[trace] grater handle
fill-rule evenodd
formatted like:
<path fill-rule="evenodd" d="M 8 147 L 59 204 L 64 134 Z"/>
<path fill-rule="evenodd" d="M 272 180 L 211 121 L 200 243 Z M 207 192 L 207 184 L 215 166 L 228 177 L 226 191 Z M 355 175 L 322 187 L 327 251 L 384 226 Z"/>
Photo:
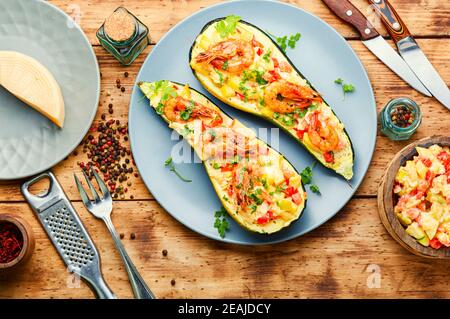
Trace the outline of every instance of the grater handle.
<path fill-rule="evenodd" d="M 110 217 L 103 218 L 106 225 L 112 236 L 116 246 L 120 254 L 125 265 L 126 270 L 131 284 L 134 295 L 136 299 L 157 299 L 153 293 L 147 285 L 128 255 L 123 245 L 118 236 Z"/>
<path fill-rule="evenodd" d="M 101 299 L 117 299 L 117 298 L 108 286 L 104 280 L 101 276 L 99 276 L 94 279 L 92 278 L 85 278 L 87 282 L 88 282 L 95 292 L 98 298 Z"/>
<path fill-rule="evenodd" d="M 57 181 L 55 177 L 51 171 L 47 171 L 40 174 L 27 181 L 23 182 L 21 186 L 21 191 L 25 198 L 36 212 L 39 213 L 39 208 L 48 203 L 49 199 L 54 198 L 60 198 L 63 192 Z M 48 178 L 49 182 L 49 186 L 48 191 L 44 193 L 39 195 L 35 195 L 30 192 L 29 189 L 30 186 L 45 178 Z"/>

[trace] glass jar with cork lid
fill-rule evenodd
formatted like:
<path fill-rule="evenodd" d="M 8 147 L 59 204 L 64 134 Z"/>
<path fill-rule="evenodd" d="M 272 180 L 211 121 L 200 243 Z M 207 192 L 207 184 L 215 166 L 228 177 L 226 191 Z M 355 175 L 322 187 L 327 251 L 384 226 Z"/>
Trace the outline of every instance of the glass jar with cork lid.
<path fill-rule="evenodd" d="M 118 60 L 125 65 L 130 65 L 137 57 L 149 44 L 149 31 L 147 27 L 124 7 L 119 7 L 106 19 L 104 23 L 99 29 L 96 34 L 100 44 Z"/>

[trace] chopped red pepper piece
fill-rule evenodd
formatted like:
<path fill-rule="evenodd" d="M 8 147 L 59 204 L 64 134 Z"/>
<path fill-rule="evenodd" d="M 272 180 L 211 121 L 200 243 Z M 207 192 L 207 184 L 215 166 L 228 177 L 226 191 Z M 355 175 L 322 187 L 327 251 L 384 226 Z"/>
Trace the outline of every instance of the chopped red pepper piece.
<path fill-rule="evenodd" d="M 246 97 L 238 92 L 236 92 L 236 96 L 237 96 L 242 100 L 246 99 L 244 98 Z"/>
<path fill-rule="evenodd" d="M 259 47 L 257 51 L 257 55 L 260 56 L 262 55 L 263 51 L 260 47 Z"/>
<path fill-rule="evenodd" d="M 269 211 L 267 211 L 266 215 L 258 218 L 257 221 L 258 224 L 263 225 L 261 224 L 266 224 L 270 221 L 274 219 L 273 212 Z"/>
<path fill-rule="evenodd" d="M 303 139 L 304 135 L 307 130 L 306 129 L 302 130 L 296 129 L 296 132 L 299 139 Z"/>
<path fill-rule="evenodd" d="M 287 197 L 293 197 L 291 196 L 295 194 L 298 193 L 298 189 L 291 186 L 290 186 L 286 188 L 285 193 Z"/>
<path fill-rule="evenodd" d="M 441 248 L 443 244 L 436 238 L 432 238 L 434 239 L 431 239 L 429 243 L 431 248 L 437 249 Z"/>
<path fill-rule="evenodd" d="M 230 163 L 226 164 L 227 165 L 221 167 L 221 171 L 224 172 L 228 172 L 233 170 L 236 164 L 233 164 Z"/>
<path fill-rule="evenodd" d="M 332 152 L 327 152 L 323 154 L 324 158 L 327 163 L 333 163 L 334 161 L 334 156 Z"/>
<path fill-rule="evenodd" d="M 426 167 L 431 167 L 432 163 L 432 162 L 431 160 L 427 158 L 425 158 L 421 159 L 421 160 Z"/>

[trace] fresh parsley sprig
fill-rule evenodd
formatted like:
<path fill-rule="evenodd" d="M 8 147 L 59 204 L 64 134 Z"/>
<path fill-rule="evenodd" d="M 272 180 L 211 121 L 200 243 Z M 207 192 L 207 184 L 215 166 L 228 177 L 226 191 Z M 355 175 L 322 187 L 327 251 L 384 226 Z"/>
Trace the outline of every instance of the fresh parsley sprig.
<path fill-rule="evenodd" d="M 241 16 L 231 15 L 224 18 L 226 19 L 221 20 L 217 23 L 215 27 L 217 32 L 220 34 L 221 38 L 225 38 L 231 34 L 236 30 L 237 24 L 241 19 Z"/>
<path fill-rule="evenodd" d="M 214 228 L 216 228 L 221 238 L 224 238 L 226 233 L 230 229 L 230 225 L 227 219 L 228 215 L 226 211 L 222 206 L 221 210 L 215 212 L 214 218 L 215 216 Z"/>
<path fill-rule="evenodd" d="M 269 33 L 270 36 L 275 39 L 275 40 L 280 47 L 285 53 L 287 48 L 288 47 L 292 49 L 295 49 L 297 43 L 300 39 L 301 38 L 301 34 L 300 33 L 296 33 L 289 36 L 286 35 L 281 37 L 273 35 L 274 34 Z"/>
<path fill-rule="evenodd" d="M 319 187 L 315 184 L 312 184 L 313 183 L 313 169 L 315 166 L 317 162 L 316 161 L 310 166 L 309 166 L 302 170 L 302 171 L 300 174 L 302 179 L 302 183 L 305 185 L 307 185 L 311 184 L 310 186 L 310 189 L 312 192 L 321 195 Z"/>
<path fill-rule="evenodd" d="M 343 79 L 341 78 L 339 78 L 334 81 L 335 83 L 342 86 L 343 93 L 344 95 L 344 100 L 347 93 L 353 93 L 355 90 L 356 89 L 354 85 L 350 83 L 345 83 Z"/>
<path fill-rule="evenodd" d="M 169 158 L 165 160 L 164 165 L 165 167 L 169 167 L 170 171 L 175 173 L 183 182 L 191 182 L 193 181 L 184 177 L 177 171 L 173 162 L 173 161 L 172 157 L 169 157 Z"/>

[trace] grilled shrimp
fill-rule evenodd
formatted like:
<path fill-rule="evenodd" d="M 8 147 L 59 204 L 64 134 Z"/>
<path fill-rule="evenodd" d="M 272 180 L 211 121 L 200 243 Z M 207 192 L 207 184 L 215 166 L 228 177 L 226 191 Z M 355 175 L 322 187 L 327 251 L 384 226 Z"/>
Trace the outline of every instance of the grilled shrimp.
<path fill-rule="evenodd" d="M 275 112 L 282 113 L 292 113 L 297 109 L 306 108 L 313 102 L 322 102 L 322 98 L 313 90 L 309 87 L 305 86 L 301 86 L 284 80 L 274 82 L 267 86 L 265 90 L 264 99 L 265 105 Z"/>
<path fill-rule="evenodd" d="M 179 122 L 183 123 L 191 121 L 197 118 L 207 118 L 212 119 L 217 124 L 222 123 L 222 118 L 220 114 L 217 110 L 211 108 L 188 100 L 180 96 L 176 96 L 178 97 L 170 98 L 164 105 L 164 114 L 169 121 L 175 122 Z M 188 110 L 189 108 L 189 116 L 186 120 L 181 117 L 182 112 Z"/>
<path fill-rule="evenodd" d="M 231 39 L 229 40 L 222 41 L 212 46 L 206 51 L 199 54 L 196 58 L 196 63 L 202 63 L 209 64 L 218 69 L 222 69 L 230 73 L 240 73 L 251 65 L 254 60 L 254 50 L 252 44 L 242 40 Z"/>
<path fill-rule="evenodd" d="M 318 118 L 318 113 L 314 112 L 311 116 L 310 120 L 310 124 L 308 128 L 308 136 L 312 144 L 322 151 L 325 152 L 329 152 L 337 149 L 339 144 L 339 140 L 338 135 L 334 127 L 328 125 L 324 127 Z"/>

